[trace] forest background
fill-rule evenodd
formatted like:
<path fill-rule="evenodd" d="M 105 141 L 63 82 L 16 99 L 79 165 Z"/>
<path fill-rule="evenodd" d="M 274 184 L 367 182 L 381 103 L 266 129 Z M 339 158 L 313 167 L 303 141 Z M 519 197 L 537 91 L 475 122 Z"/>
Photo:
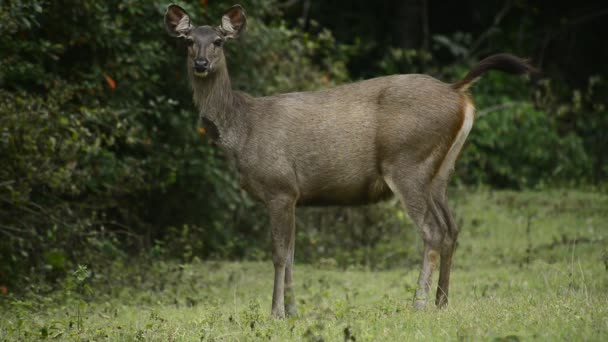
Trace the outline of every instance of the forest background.
<path fill-rule="evenodd" d="M 186 77 L 184 44 L 166 35 L 162 20 L 167 3 L 159 1 L 84 1 L 3 0 L 0 10 L 0 283 L 4 292 L 21 291 L 35 284 L 55 284 L 82 264 L 95 271 L 121 260 L 254 260 L 269 259 L 269 233 L 264 210 L 239 189 L 223 155 L 197 129 L 197 119 Z M 260 96 L 284 92 L 322 89 L 353 81 L 398 73 L 427 73 L 447 82 L 458 81 L 475 62 L 492 53 L 508 52 L 529 58 L 542 72 L 527 79 L 492 72 L 472 88 L 479 115 L 456 168 L 452 189 L 488 188 L 537 191 L 549 188 L 574 188 L 605 192 L 608 173 L 608 46 L 606 42 L 608 9 L 602 1 L 466 1 L 390 0 L 373 3 L 361 0 L 313 1 L 242 0 L 249 19 L 245 35 L 225 46 L 233 87 Z M 413 264 L 419 256 L 406 247 L 408 242 L 393 243 L 390 238 L 402 229 L 403 213 L 394 201 L 384 205 L 361 208 L 307 209 L 299 214 L 296 260 L 308 263 L 326 262 L 341 266 L 362 265 L 376 269 L 390 268 L 410 255 Z M 198 24 L 217 24 L 229 1 L 180 1 Z"/>

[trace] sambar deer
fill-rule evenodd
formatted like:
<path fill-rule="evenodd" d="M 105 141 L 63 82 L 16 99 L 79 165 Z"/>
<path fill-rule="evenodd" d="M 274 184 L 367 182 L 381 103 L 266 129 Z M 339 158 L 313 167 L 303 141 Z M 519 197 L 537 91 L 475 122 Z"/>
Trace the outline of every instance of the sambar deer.
<path fill-rule="evenodd" d="M 256 98 L 242 92 L 232 90 L 223 49 L 226 42 L 239 36 L 246 26 L 245 12 L 240 5 L 231 6 L 223 15 L 219 26 L 194 26 L 189 15 L 179 6 L 170 4 L 165 15 L 165 25 L 170 35 L 184 39 L 188 45 L 187 67 L 193 91 L 193 99 L 211 136 L 233 163 L 239 174 L 241 186 L 266 205 L 270 219 L 274 270 L 274 284 L 271 314 L 276 317 L 296 314 L 296 305 L 293 282 L 295 223 L 294 217 L 296 205 L 346 205 L 374 203 L 396 193 L 417 227 L 424 243 L 421 268 L 414 300 L 415 307 L 424 308 L 428 297 L 432 272 L 439 262 L 439 279 L 435 303 L 440 307 L 447 305 L 452 257 L 459 230 L 449 209 L 446 188 L 456 160 L 474 121 L 475 109 L 467 89 L 479 76 L 492 69 L 515 74 L 527 74 L 534 70 L 526 61 L 510 54 L 499 54 L 488 57 L 473 67 L 463 79 L 453 84 L 447 84 L 427 75 L 415 74 L 386 76 L 345 85 L 322 91 L 290 93 Z"/>

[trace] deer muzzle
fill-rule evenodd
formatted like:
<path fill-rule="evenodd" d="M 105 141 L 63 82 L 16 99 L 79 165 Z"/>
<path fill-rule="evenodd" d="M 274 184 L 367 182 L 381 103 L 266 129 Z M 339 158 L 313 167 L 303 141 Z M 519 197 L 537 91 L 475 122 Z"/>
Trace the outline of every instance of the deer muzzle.
<path fill-rule="evenodd" d="M 210 68 L 210 64 L 208 60 L 204 58 L 199 58 L 194 61 L 194 71 L 195 75 L 200 76 L 206 76 Z"/>

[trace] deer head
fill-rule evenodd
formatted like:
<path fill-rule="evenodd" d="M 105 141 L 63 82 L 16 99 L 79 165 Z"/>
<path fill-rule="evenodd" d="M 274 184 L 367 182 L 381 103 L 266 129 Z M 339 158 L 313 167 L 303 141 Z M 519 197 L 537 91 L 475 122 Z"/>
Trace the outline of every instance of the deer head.
<path fill-rule="evenodd" d="M 188 48 L 188 66 L 195 76 L 203 78 L 212 73 L 219 68 L 225 66 L 225 59 L 223 51 L 224 43 L 229 40 L 238 37 L 246 25 L 246 18 L 243 8 L 239 5 L 235 5 L 229 8 L 224 14 L 221 19 L 221 23 L 218 27 L 206 26 L 194 26 L 190 17 L 184 9 L 177 5 L 173 4 L 168 6 L 164 19 L 166 28 L 170 36 L 186 40 Z"/>

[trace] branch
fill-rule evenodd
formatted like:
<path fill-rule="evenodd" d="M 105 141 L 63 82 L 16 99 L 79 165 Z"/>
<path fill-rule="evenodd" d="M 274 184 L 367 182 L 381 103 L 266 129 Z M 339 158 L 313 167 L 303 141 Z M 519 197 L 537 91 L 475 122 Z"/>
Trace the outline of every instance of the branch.
<path fill-rule="evenodd" d="M 484 43 L 493 33 L 497 29 L 504 18 L 512 8 L 512 1 L 508 0 L 503 7 L 497 14 L 494 19 L 492 24 L 486 31 L 481 34 L 478 38 L 472 45 L 466 57 L 470 57 L 472 55 L 478 50 L 482 43 Z"/>
<path fill-rule="evenodd" d="M 421 12 L 422 20 L 422 27 L 423 39 L 422 46 L 424 50 L 429 51 L 430 51 L 430 47 L 429 49 L 430 43 L 429 23 L 428 12 L 428 2 L 427 0 L 423 0 L 422 5 L 422 14 Z"/>
<path fill-rule="evenodd" d="M 303 6 L 302 18 L 302 22 L 303 28 L 306 28 L 307 27 L 309 12 L 311 4 L 311 1 L 309 0 L 305 0 Z"/>
<path fill-rule="evenodd" d="M 294 5 L 300 1 L 298 0 L 288 0 L 287 2 L 283 3 L 278 3 L 276 6 L 280 8 L 288 8 Z"/>
<path fill-rule="evenodd" d="M 0 187 L 8 186 L 16 182 L 13 180 L 7 180 L 9 181 L 0 182 Z"/>
<path fill-rule="evenodd" d="M 505 109 L 516 107 L 525 103 L 527 102 L 519 101 L 513 101 L 509 102 L 503 103 L 486 108 L 484 110 L 480 110 L 476 111 L 476 115 L 477 117 L 481 117 L 490 113 L 499 111 Z"/>
<path fill-rule="evenodd" d="M 0 225 L 0 231 L 11 231 L 16 233 L 27 234 L 32 232 L 27 230 L 17 228 L 15 227 L 3 225 Z"/>
<path fill-rule="evenodd" d="M 576 26 L 587 22 L 608 14 L 608 9 L 605 9 L 600 11 L 581 16 L 581 17 L 576 18 L 567 23 L 565 27 L 562 29 L 564 29 L 570 26 Z"/>
<path fill-rule="evenodd" d="M 551 42 L 572 28 L 577 26 L 594 20 L 603 16 L 608 15 L 608 9 L 605 9 L 594 12 L 590 12 L 583 15 L 579 17 L 574 18 L 570 20 L 564 25 L 556 29 L 548 29 L 543 40 L 540 52 L 539 53 L 538 63 L 539 67 L 542 67 L 544 59 L 545 52 Z"/>

